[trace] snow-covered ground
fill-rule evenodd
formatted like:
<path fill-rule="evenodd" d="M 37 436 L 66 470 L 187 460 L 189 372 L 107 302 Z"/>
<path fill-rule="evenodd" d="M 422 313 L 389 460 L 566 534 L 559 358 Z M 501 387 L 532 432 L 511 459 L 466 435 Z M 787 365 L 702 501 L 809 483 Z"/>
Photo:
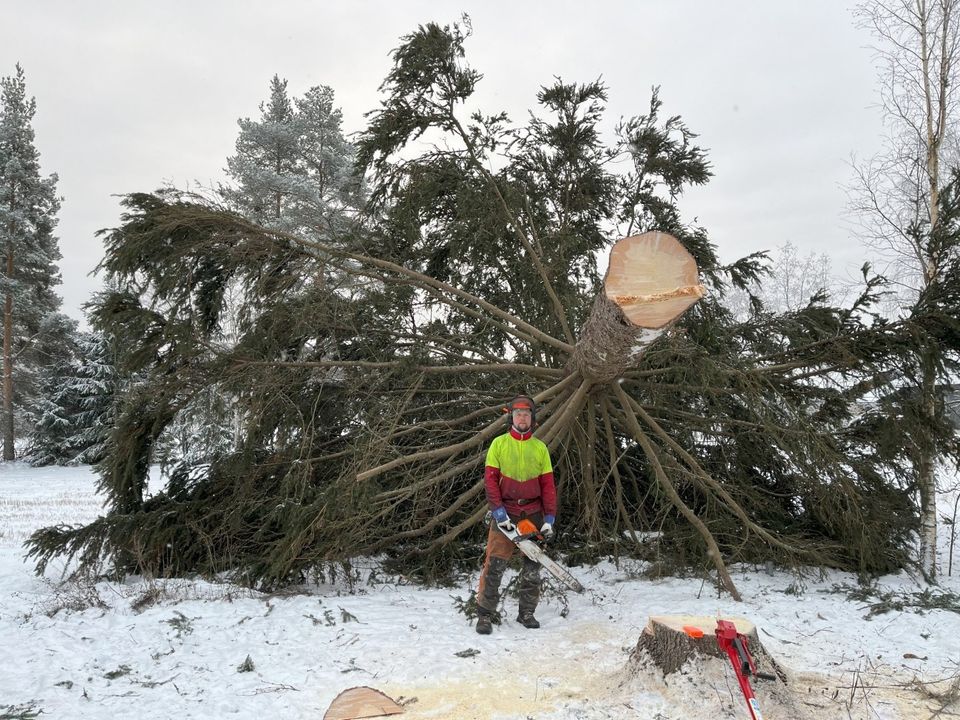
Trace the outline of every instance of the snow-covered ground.
<path fill-rule="evenodd" d="M 564 598 L 548 590 L 537 614 L 544 627 L 532 632 L 513 622 L 516 599 L 507 599 L 506 621 L 489 636 L 479 636 L 457 606 L 471 588 L 421 589 L 390 581 L 361 567 L 356 578 L 271 596 L 227 585 L 184 580 L 86 584 L 61 582 L 56 567 L 39 579 L 24 560 L 21 544 L 33 529 L 61 522 L 88 522 L 102 511 L 87 468 L 31 469 L 22 465 L 0 464 L 0 645 L 4 659 L 0 680 L 0 717 L 94 718 L 320 718 L 340 691 L 355 686 L 373 686 L 402 703 L 407 718 L 488 718 L 524 720 L 750 718 L 730 667 L 717 660 L 702 661 L 668 677 L 628 658 L 650 614 L 742 615 L 757 624 L 761 641 L 787 672 L 788 683 L 754 682 L 766 720 L 809 718 L 928 718 L 943 704 L 929 695 L 957 688 L 960 675 L 960 557 L 933 594 L 954 593 L 954 610 L 900 610 L 870 616 L 870 600 L 851 600 L 835 586 L 856 587 L 855 577 L 839 573 L 799 583 L 789 574 L 737 567 L 733 575 L 745 602 L 720 597 L 699 579 L 644 580 L 637 565 L 572 568 L 589 592 Z M 904 575 L 881 579 L 879 590 L 905 596 L 928 588 Z M 944 576 L 950 527 L 942 524 Z M 941 716 L 957 716 L 960 702 Z M 253 669 L 240 671 L 248 656 Z"/>

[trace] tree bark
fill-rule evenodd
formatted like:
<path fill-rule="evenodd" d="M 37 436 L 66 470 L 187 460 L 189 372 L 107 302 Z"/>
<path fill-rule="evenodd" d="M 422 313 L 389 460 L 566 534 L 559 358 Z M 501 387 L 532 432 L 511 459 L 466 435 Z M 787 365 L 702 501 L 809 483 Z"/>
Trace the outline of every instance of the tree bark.
<path fill-rule="evenodd" d="M 633 663 L 638 664 L 649 658 L 666 676 L 675 672 L 688 662 L 698 657 L 713 657 L 729 662 L 725 653 L 716 642 L 716 627 L 718 618 L 704 616 L 666 615 L 649 617 L 648 622 L 630 656 Z M 738 632 L 747 637 L 748 649 L 756 663 L 758 670 L 776 673 L 782 681 L 786 679 L 784 673 L 760 642 L 757 630 L 753 623 L 743 618 L 722 618 L 734 623 Z"/>
<path fill-rule="evenodd" d="M 920 567 L 927 581 L 931 582 L 935 580 L 938 571 L 936 554 L 938 529 L 936 504 L 937 498 L 937 486 L 936 463 L 938 453 L 926 437 L 921 437 L 923 444 L 920 449 L 917 469 L 920 512 Z M 921 350 L 921 414 L 930 428 L 937 422 L 937 401 L 936 370 L 929 350 Z"/>
<path fill-rule="evenodd" d="M 5 298 L 4 315 L 3 359 L 4 369 L 3 394 L 3 461 L 11 461 L 15 459 L 14 439 L 13 390 L 13 356 L 12 347 L 13 325 L 13 298 L 12 289 L 8 287 Z M 8 283 L 12 282 L 14 266 L 14 257 L 12 247 L 8 247 L 6 261 L 6 274 Z"/>
<path fill-rule="evenodd" d="M 621 377 L 626 370 L 632 367 L 650 344 L 655 340 L 691 306 L 706 293 L 699 283 L 697 266 L 693 258 L 675 238 L 665 233 L 652 231 L 622 239 L 613 246 L 602 293 L 597 296 L 590 316 L 584 325 L 568 367 L 593 384 L 607 383 Z"/>

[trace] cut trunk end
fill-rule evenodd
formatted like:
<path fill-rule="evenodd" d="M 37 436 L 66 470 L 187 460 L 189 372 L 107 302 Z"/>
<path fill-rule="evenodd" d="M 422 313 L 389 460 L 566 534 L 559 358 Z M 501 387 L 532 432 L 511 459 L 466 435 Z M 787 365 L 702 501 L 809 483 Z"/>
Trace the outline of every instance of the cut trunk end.
<path fill-rule="evenodd" d="M 704 287 L 699 283 L 697 266 L 692 256 L 673 236 L 657 230 L 619 240 L 612 248 L 603 293 L 598 295 L 571 360 L 571 368 L 581 373 L 584 378 L 599 383 L 614 380 L 635 364 L 647 347 L 688 309 L 705 294 Z"/>
<path fill-rule="evenodd" d="M 622 239 L 613 246 L 605 279 L 605 296 L 621 310 L 630 323 L 639 328 L 662 329 L 672 323 L 705 294 L 705 289 L 699 282 L 698 269 L 693 258 L 674 236 L 657 231 L 653 231 Z"/>

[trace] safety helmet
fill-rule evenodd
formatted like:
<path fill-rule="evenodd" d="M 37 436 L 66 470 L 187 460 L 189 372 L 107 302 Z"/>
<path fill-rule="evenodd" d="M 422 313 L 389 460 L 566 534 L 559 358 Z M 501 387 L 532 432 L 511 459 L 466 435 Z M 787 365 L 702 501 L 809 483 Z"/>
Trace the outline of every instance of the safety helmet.
<path fill-rule="evenodd" d="M 531 397 L 524 395 L 518 395 L 511 400 L 505 408 L 507 415 L 507 422 L 508 426 L 512 426 L 512 414 L 514 410 L 521 409 L 529 409 L 531 413 L 531 428 L 536 427 L 536 406 L 535 402 Z"/>

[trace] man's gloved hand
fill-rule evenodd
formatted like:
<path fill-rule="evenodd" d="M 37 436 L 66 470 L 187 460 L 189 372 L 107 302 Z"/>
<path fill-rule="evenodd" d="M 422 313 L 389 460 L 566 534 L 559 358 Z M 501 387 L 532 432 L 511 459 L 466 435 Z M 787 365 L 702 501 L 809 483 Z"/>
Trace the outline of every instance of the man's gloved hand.
<path fill-rule="evenodd" d="M 493 511 L 492 516 L 499 527 L 505 531 L 510 532 L 514 530 L 515 526 L 509 517 L 504 507 L 501 506 Z"/>
<path fill-rule="evenodd" d="M 553 524 L 555 520 L 555 517 L 551 515 L 547 515 L 544 519 L 545 520 L 540 529 L 540 534 L 545 541 L 550 541 L 554 536 Z"/>

